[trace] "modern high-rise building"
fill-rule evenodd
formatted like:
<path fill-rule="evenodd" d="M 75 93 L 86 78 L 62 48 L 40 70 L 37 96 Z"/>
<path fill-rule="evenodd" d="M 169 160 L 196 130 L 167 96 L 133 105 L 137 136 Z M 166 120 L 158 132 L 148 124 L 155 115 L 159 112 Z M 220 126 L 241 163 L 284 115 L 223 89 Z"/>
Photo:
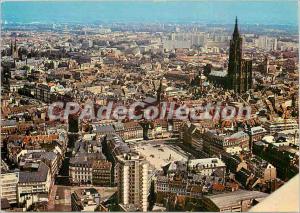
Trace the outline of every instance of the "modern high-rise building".
<path fill-rule="evenodd" d="M 149 194 L 148 179 L 148 170 L 149 165 L 145 158 L 136 153 L 131 152 L 126 154 L 117 156 L 119 165 L 118 168 L 118 188 L 119 195 L 118 195 L 120 206 L 126 210 L 130 211 L 135 210 L 143 211 L 147 211 L 148 203 L 147 199 Z"/>
<path fill-rule="evenodd" d="M 1 176 L 1 184 L 0 191 L 1 199 L 3 198 L 7 199 L 10 204 L 14 204 L 17 203 L 17 185 L 19 181 L 19 173 L 17 172 L 13 173 L 2 173 Z"/>
<path fill-rule="evenodd" d="M 172 50 L 178 48 L 190 48 L 193 46 L 199 46 L 204 47 L 206 44 L 208 35 L 206 33 L 200 32 L 173 32 L 168 39 L 163 39 L 162 44 L 163 42 L 163 48 L 168 50 Z"/>
<path fill-rule="evenodd" d="M 267 51 L 272 51 L 277 50 L 277 38 L 273 37 L 263 36 L 259 36 L 258 39 L 255 40 L 255 44 L 257 48 L 263 49 Z"/>

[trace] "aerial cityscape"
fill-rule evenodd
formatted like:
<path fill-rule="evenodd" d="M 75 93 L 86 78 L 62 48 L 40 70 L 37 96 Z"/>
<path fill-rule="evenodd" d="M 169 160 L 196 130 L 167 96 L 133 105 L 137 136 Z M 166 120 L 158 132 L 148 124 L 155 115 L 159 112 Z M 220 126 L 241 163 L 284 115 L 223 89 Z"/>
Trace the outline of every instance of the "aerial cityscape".
<path fill-rule="evenodd" d="M 283 189 L 297 190 L 299 185 L 291 187 L 291 182 L 299 177 L 299 61 L 298 0 L 244 1 L 226 0 L 172 1 L 135 1 L 131 0 L 115 1 L 41 1 L 3 1 L 1 5 L 1 210 L 12 212 L 41 211 L 61 212 L 65 211 L 170 212 L 175 211 L 220 212 L 275 211 L 264 206 L 278 196 L 283 202 L 290 201 L 292 205 L 276 206 L 278 212 L 295 211 L 291 196 L 296 194 L 283 193 Z"/>

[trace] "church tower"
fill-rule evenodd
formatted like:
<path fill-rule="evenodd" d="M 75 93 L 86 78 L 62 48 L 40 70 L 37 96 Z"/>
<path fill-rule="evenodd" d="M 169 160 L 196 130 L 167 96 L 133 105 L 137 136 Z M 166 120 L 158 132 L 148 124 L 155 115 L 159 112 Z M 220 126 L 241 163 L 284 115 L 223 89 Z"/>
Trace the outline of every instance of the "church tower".
<path fill-rule="evenodd" d="M 240 93 L 246 92 L 249 89 L 251 89 L 252 79 L 252 61 L 242 59 L 242 38 L 240 35 L 238 28 L 238 21 L 236 16 L 234 31 L 232 37 L 230 41 L 229 60 L 228 67 L 228 73 L 226 83 L 226 89 L 234 90 L 235 92 Z"/>
<path fill-rule="evenodd" d="M 236 17 L 234 30 L 231 41 L 230 42 L 229 59 L 228 70 L 227 88 L 230 89 L 234 90 L 236 93 L 239 89 L 239 85 L 238 87 L 241 68 L 242 52 L 242 39 L 240 36 L 238 28 L 238 21 Z"/>
<path fill-rule="evenodd" d="M 18 59 L 19 58 L 18 51 L 17 42 L 16 35 L 12 35 L 11 42 L 11 48 L 10 46 L 11 50 L 11 55 L 14 60 L 14 61 Z M 13 37 L 14 39 L 14 44 L 13 41 Z"/>
<path fill-rule="evenodd" d="M 161 101 L 163 91 L 162 80 L 161 78 L 160 81 L 159 87 L 157 91 L 157 102 L 160 103 Z"/>

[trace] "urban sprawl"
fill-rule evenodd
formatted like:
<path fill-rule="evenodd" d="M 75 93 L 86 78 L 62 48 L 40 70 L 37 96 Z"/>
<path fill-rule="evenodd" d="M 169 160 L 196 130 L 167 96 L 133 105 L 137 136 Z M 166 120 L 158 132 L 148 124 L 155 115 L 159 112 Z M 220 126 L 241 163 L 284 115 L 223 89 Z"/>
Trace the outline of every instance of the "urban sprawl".
<path fill-rule="evenodd" d="M 245 29 L 236 19 L 231 26 L 202 26 L 178 24 L 129 25 L 115 24 L 111 26 L 67 24 L 11 26 L 2 32 L 1 65 L 1 209 L 8 211 L 228 211 L 246 211 L 262 201 L 271 193 L 282 187 L 299 172 L 298 79 L 298 35 L 275 28 L 267 31 Z"/>

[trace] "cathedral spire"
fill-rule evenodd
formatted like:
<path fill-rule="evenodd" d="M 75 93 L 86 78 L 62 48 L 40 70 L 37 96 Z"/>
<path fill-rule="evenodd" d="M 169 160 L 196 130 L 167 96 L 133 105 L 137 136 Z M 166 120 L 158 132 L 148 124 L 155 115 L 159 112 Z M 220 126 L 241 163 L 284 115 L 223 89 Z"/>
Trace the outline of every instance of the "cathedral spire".
<path fill-rule="evenodd" d="M 13 39 L 11 38 L 10 51 L 11 55 L 13 55 L 14 47 L 13 43 Z"/>
<path fill-rule="evenodd" d="M 235 26 L 233 34 L 234 38 L 236 35 L 238 38 L 239 34 L 238 26 L 238 22 L 237 15 L 235 21 Z"/>
<path fill-rule="evenodd" d="M 160 104 L 161 99 L 162 89 L 162 79 L 160 79 L 160 82 L 159 87 L 157 91 L 157 100 Z"/>

